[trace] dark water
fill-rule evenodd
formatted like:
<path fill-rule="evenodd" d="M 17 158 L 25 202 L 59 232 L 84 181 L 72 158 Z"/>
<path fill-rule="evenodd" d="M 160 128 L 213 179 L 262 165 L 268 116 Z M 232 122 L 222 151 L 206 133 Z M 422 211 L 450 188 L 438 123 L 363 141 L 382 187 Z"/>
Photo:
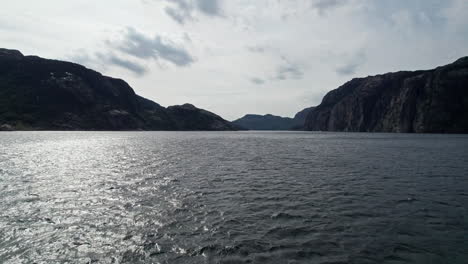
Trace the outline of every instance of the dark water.
<path fill-rule="evenodd" d="M 67 132 L 0 133 L 0 263 L 405 263 L 468 263 L 468 136 L 372 134 L 296 133 L 291 132 L 175 133 L 171 132 L 113 133 Z"/>

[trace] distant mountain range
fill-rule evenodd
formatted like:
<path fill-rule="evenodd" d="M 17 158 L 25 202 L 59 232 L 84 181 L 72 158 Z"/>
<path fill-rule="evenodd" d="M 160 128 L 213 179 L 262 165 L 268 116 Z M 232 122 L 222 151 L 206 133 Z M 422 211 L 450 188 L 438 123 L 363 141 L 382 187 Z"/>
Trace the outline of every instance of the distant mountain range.
<path fill-rule="evenodd" d="M 235 125 L 212 113 L 189 104 L 165 108 L 154 102 L 137 95 L 134 91 L 125 81 L 104 76 L 99 73 L 77 64 L 62 61 L 50 60 L 34 56 L 26 56 L 15 50 L 0 49 L 0 130 L 236 130 Z"/>
<path fill-rule="evenodd" d="M 45 59 L 35 56 L 25 56 L 18 50 L 0 49 L 0 130 L 237 130 L 241 129 L 258 130 L 300 130 L 325 131 L 382 132 L 451 133 L 468 133 L 468 57 L 462 58 L 451 64 L 431 70 L 419 71 L 405 71 L 354 79 L 327 94 L 319 106 L 307 108 L 299 112 L 292 118 L 269 115 L 255 115 L 249 114 L 230 123 L 217 115 L 189 104 L 165 108 L 154 102 L 137 95 L 125 81 L 104 76 L 97 72 L 74 63 Z"/>
<path fill-rule="evenodd" d="M 275 116 L 270 114 L 262 115 L 248 114 L 241 118 L 232 122 L 237 126 L 245 128 L 249 130 L 303 130 L 305 121 L 307 114 L 314 108 L 312 107 L 303 110 L 296 114 L 294 118 Z"/>
<path fill-rule="evenodd" d="M 249 130 L 288 130 L 292 128 L 294 122 L 292 118 L 282 117 L 269 114 L 265 115 L 248 114 L 243 117 L 239 119 L 233 121 L 233 123 L 241 127 L 245 128 Z"/>

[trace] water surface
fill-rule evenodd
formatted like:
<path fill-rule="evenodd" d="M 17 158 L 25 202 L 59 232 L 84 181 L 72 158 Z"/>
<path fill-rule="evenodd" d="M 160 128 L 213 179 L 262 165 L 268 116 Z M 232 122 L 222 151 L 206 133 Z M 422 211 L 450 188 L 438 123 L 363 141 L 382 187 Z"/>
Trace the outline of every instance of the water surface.
<path fill-rule="evenodd" d="M 468 136 L 456 135 L 277 132 L 14 132 L 0 134 L 0 263 L 330 263 L 468 263 Z"/>

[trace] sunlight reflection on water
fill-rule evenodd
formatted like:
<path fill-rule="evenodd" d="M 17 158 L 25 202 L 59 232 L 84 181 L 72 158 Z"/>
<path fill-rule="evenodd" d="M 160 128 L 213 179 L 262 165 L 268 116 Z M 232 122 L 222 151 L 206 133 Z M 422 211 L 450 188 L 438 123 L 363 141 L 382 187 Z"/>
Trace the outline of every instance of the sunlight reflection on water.
<path fill-rule="evenodd" d="M 468 136 L 417 135 L 280 132 L 175 133 L 171 132 L 16 132 L 0 134 L 0 262 L 5 263 L 177 263 L 284 263 L 292 260 L 298 263 L 441 263 L 465 263 L 467 253 L 468 155 Z"/>

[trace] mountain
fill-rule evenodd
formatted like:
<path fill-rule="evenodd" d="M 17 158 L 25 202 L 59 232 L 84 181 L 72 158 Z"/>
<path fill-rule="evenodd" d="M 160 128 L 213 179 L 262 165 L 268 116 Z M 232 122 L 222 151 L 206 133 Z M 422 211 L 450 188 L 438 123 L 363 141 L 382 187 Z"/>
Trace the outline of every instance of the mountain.
<path fill-rule="evenodd" d="M 292 128 L 292 129 L 297 130 L 303 130 L 304 128 L 305 121 L 308 115 L 315 107 L 310 107 L 302 110 L 295 115 L 293 119 L 294 120 L 294 124 Z"/>
<path fill-rule="evenodd" d="M 243 117 L 232 122 L 234 124 L 241 127 L 245 128 L 249 130 L 287 130 L 291 129 L 294 124 L 294 120 L 291 118 L 276 116 L 270 114 L 264 115 L 260 115 L 248 114 Z"/>
<path fill-rule="evenodd" d="M 154 102 L 137 95 L 134 91 L 125 81 L 105 76 L 77 64 L 61 61 L 45 59 L 35 56 L 24 56 L 17 50 L 0 49 L 0 130 L 236 130 L 236 126 L 212 113 L 189 104 L 165 108 Z"/>
<path fill-rule="evenodd" d="M 412 72 L 406 71 L 354 79 L 327 94 L 323 99 L 322 103 L 309 113 L 306 119 L 305 126 L 307 130 L 336 131 L 385 132 L 447 133 L 468 133 L 468 57 L 464 57 L 451 64 L 431 70 L 417 71 Z"/>
<path fill-rule="evenodd" d="M 301 130 L 304 128 L 304 124 L 307 114 L 315 107 L 309 107 L 297 113 L 294 118 L 276 116 L 271 114 L 263 115 L 248 114 L 243 117 L 232 122 L 234 124 L 240 127 L 250 130 Z"/>

